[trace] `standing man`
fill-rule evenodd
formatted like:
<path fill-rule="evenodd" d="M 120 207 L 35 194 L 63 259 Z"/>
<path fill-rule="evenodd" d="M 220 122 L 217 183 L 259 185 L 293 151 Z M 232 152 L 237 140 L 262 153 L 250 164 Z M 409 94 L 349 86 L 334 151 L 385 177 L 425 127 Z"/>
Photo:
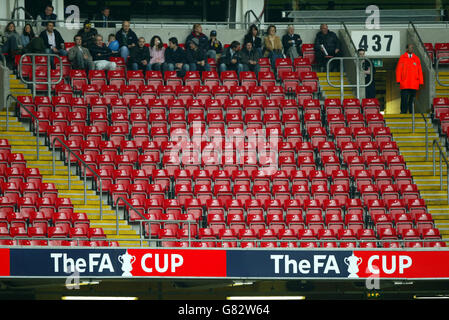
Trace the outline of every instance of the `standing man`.
<path fill-rule="evenodd" d="M 365 88 L 365 98 L 369 99 L 376 98 L 376 91 L 374 79 L 375 69 L 373 65 L 372 71 L 372 76 L 371 74 L 371 67 L 369 63 L 365 60 L 363 60 L 362 65 L 362 69 L 365 75 L 365 84 L 368 84 L 371 78 L 371 75 L 373 78 L 371 79 L 373 79 L 370 85 Z M 358 54 L 361 58 L 365 57 L 365 50 L 363 49 L 358 49 Z"/>
<path fill-rule="evenodd" d="M 337 36 L 334 32 L 328 30 L 327 24 L 321 24 L 320 29 L 316 36 L 314 44 L 314 49 L 317 62 L 321 72 L 325 72 L 326 68 L 327 61 L 332 58 L 337 56 L 341 56 L 341 45 L 339 40 Z"/>
<path fill-rule="evenodd" d="M 420 59 L 413 53 L 414 49 L 413 44 L 408 44 L 406 48 L 407 52 L 403 54 L 400 58 L 396 68 L 396 81 L 400 84 L 401 94 L 401 114 L 404 114 L 408 112 L 412 113 L 413 104 L 416 96 L 416 93 L 419 88 L 419 86 L 424 84 L 422 71 Z"/>
<path fill-rule="evenodd" d="M 55 26 L 56 24 L 57 16 L 58 15 L 54 14 L 54 8 L 52 5 L 48 4 L 48 6 L 47 4 L 43 13 L 38 15 L 37 20 L 38 20 L 42 21 L 41 26 L 46 26 L 49 21 L 52 21 Z"/>

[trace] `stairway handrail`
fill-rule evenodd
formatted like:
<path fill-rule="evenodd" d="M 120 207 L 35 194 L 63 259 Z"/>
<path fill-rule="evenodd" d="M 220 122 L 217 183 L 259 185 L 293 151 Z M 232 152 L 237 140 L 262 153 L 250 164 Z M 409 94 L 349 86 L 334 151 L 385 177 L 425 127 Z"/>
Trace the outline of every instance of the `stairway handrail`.
<path fill-rule="evenodd" d="M 54 141 L 48 141 L 52 148 L 52 157 L 53 171 L 53 175 L 55 175 L 55 142 L 57 141 L 72 155 L 74 155 L 77 160 L 81 162 L 84 166 L 84 204 L 87 205 L 86 187 L 87 189 L 86 178 L 86 170 L 89 170 L 92 174 L 96 176 L 100 182 L 100 221 L 103 217 L 102 201 L 103 201 L 102 197 L 103 195 L 102 180 L 100 175 L 93 169 L 83 160 L 69 147 L 64 143 L 64 141 L 57 137 L 53 137 Z M 69 190 L 71 190 L 71 163 L 70 156 L 69 154 L 68 160 L 68 182 Z"/>
<path fill-rule="evenodd" d="M 449 57 L 439 57 L 436 62 L 435 65 L 436 81 L 437 79 L 438 84 L 444 87 L 449 87 L 449 83 L 443 83 L 440 81 L 439 74 L 439 65 L 441 60 L 449 60 Z"/>
<path fill-rule="evenodd" d="M 433 176 L 437 175 L 436 174 L 436 170 L 435 151 L 435 145 L 438 147 L 439 151 L 440 180 L 440 191 L 444 190 L 443 189 L 443 185 L 442 182 L 443 178 L 442 171 L 442 158 L 446 164 L 447 176 L 447 202 L 449 205 L 449 163 L 438 141 L 438 139 L 434 139 L 432 145 L 433 165 Z"/>
<path fill-rule="evenodd" d="M 356 56 L 357 57 L 333 57 L 327 61 L 326 70 L 326 75 L 328 84 L 332 87 L 336 88 L 340 88 L 341 102 L 344 98 L 344 88 L 357 88 L 357 93 L 359 93 L 360 88 L 365 88 L 369 86 L 374 81 L 373 76 L 373 64 L 369 58 Z M 354 85 L 350 84 L 346 85 L 344 83 L 344 65 L 343 60 L 352 60 L 357 61 L 356 63 L 357 83 Z M 360 65 L 359 60 L 365 60 L 369 62 L 370 66 L 370 73 L 371 77 L 367 84 L 362 85 L 359 83 Z M 340 60 L 340 83 L 338 86 L 330 81 L 330 63 L 335 60 Z"/>
<path fill-rule="evenodd" d="M 33 111 L 29 110 L 27 106 L 26 106 L 21 102 L 13 95 L 9 94 L 6 99 L 6 107 L 5 105 L 6 111 L 6 131 L 10 130 L 9 129 L 9 118 L 8 103 L 9 99 L 13 99 L 17 103 L 36 121 L 36 147 L 37 159 L 38 161 L 40 157 L 39 146 L 39 120 L 37 116 Z M 31 124 L 30 122 L 30 126 L 31 128 Z"/>
<path fill-rule="evenodd" d="M 33 97 L 36 96 L 36 85 L 41 84 L 47 84 L 48 96 L 51 97 L 51 89 L 52 85 L 57 85 L 62 81 L 63 77 L 63 67 L 62 60 L 60 56 L 56 54 L 40 53 L 26 53 L 20 56 L 18 67 L 19 78 L 23 83 L 32 85 L 33 89 Z M 47 81 L 37 81 L 35 74 L 36 69 L 35 58 L 37 56 L 47 56 Z M 27 56 L 32 57 L 32 81 L 25 80 L 22 75 L 22 65 L 23 59 Z M 51 61 L 50 57 L 54 57 L 59 60 L 60 73 L 57 81 L 52 81 L 51 74 Z"/>

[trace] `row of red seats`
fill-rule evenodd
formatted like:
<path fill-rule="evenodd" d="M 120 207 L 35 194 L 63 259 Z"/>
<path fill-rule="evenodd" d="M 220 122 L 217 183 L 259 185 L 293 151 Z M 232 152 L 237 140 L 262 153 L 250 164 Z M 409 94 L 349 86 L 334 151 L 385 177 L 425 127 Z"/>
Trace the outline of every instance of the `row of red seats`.
<path fill-rule="evenodd" d="M 94 240 L 95 241 L 85 240 L 54 240 L 32 239 L 0 239 L 0 246 L 52 246 L 79 247 L 77 246 L 86 247 L 119 247 L 119 243 L 116 241 Z"/>

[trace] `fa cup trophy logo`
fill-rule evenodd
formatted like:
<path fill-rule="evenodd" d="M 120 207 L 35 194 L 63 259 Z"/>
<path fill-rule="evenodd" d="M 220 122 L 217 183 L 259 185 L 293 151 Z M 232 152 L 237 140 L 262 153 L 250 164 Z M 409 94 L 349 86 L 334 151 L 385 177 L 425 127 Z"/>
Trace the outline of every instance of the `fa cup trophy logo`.
<path fill-rule="evenodd" d="M 136 258 L 136 257 L 131 255 L 127 252 L 124 254 L 119 256 L 118 259 L 121 264 L 122 264 L 122 268 L 121 269 L 123 272 L 122 276 L 125 277 L 130 277 L 132 276 L 131 272 L 133 268 L 132 269 L 132 264 L 135 262 Z"/>
<path fill-rule="evenodd" d="M 344 261 L 347 266 L 348 266 L 348 270 L 349 274 L 348 278 L 358 278 L 358 277 L 357 273 L 359 272 L 359 268 L 357 267 L 361 264 L 362 260 L 363 259 L 353 255 L 350 256 L 345 258 Z"/>

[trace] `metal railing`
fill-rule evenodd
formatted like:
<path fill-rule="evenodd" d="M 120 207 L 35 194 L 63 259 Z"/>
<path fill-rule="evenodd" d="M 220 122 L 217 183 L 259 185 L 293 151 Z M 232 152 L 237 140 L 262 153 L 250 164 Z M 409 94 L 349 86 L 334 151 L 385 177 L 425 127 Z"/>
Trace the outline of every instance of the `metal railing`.
<path fill-rule="evenodd" d="M 48 96 L 51 97 L 52 85 L 56 85 L 62 81 L 63 75 L 63 67 L 62 60 L 60 56 L 55 54 L 41 53 L 26 53 L 21 56 L 19 61 L 18 68 L 19 78 L 23 83 L 27 84 L 32 85 L 33 91 L 33 97 L 36 96 L 36 85 L 40 84 L 47 85 Z M 47 56 L 46 62 L 47 72 L 46 78 L 47 76 L 47 81 L 36 81 L 36 68 L 35 57 L 37 56 Z M 32 81 L 25 80 L 23 77 L 22 67 L 23 65 L 23 59 L 28 56 L 32 58 Z M 59 63 L 60 71 L 59 76 L 57 81 L 52 81 L 51 74 L 51 57 L 58 59 Z"/>
<path fill-rule="evenodd" d="M 58 141 L 64 149 L 65 148 L 69 153 L 68 159 L 68 186 L 71 191 L 71 162 L 70 155 L 73 155 L 84 167 L 84 204 L 87 205 L 87 169 L 95 176 L 96 176 L 100 183 L 100 221 L 103 217 L 103 210 L 102 206 L 103 196 L 102 180 L 99 174 L 93 169 L 83 160 L 69 147 L 58 137 L 54 137 L 50 141 L 50 145 L 52 149 L 52 157 L 53 175 L 55 175 L 55 145 Z"/>
<path fill-rule="evenodd" d="M 327 69 L 326 71 L 327 81 L 330 86 L 336 88 L 340 88 L 341 102 L 344 98 L 344 88 L 356 88 L 357 92 L 357 98 L 360 99 L 360 88 L 364 88 L 367 87 L 374 81 L 373 76 L 373 65 L 370 59 L 363 57 L 334 57 L 329 59 L 327 63 Z M 343 60 L 352 60 L 356 61 L 356 75 L 360 75 L 360 69 L 361 65 L 360 65 L 359 61 L 364 60 L 368 61 L 370 65 L 370 76 L 371 74 L 370 80 L 367 84 L 361 85 L 359 76 L 357 76 L 357 80 L 355 85 L 350 84 L 344 85 L 344 65 Z M 331 82 L 329 70 L 330 70 L 330 63 L 335 60 L 339 60 L 340 64 L 340 83 L 341 84 L 337 85 Z"/>
<path fill-rule="evenodd" d="M 433 62 L 430 58 L 426 51 L 424 43 L 417 30 L 414 23 L 411 21 L 409 21 L 409 26 L 411 26 L 416 36 L 421 47 L 424 51 L 425 54 L 423 55 L 427 57 L 428 58 L 424 58 L 428 60 L 428 64 L 430 68 L 433 68 Z"/>
<path fill-rule="evenodd" d="M 252 18 L 249 16 L 253 15 L 256 20 L 258 29 L 260 29 L 261 22 L 259 18 L 251 8 L 250 10 L 246 11 L 244 16 L 244 20 L 246 24 L 246 29 L 248 29 L 251 24 L 252 24 L 250 20 Z"/>
<path fill-rule="evenodd" d="M 355 53 L 353 54 L 357 55 L 357 49 L 358 49 L 354 43 L 350 33 L 345 23 L 344 22 L 340 23 L 342 24 L 344 31 L 349 39 L 353 49 Z"/>
<path fill-rule="evenodd" d="M 428 160 L 428 149 L 429 145 L 428 140 L 428 125 L 427 120 L 424 114 L 422 112 L 421 115 L 424 121 L 425 127 L 425 137 L 426 151 L 426 155 L 425 158 L 427 162 Z"/>
<path fill-rule="evenodd" d="M 434 139 L 433 142 L 432 146 L 433 166 L 433 176 L 437 175 L 436 174 L 436 168 L 435 149 L 435 145 L 438 147 L 439 151 L 439 163 L 440 183 L 440 191 L 444 190 L 443 189 L 443 175 L 442 158 L 446 164 L 447 178 L 447 202 L 449 205 L 449 163 L 444 152 L 443 151 L 437 139 Z"/>
<path fill-rule="evenodd" d="M 444 83 L 440 81 L 439 69 L 440 61 L 445 60 L 447 60 L 449 63 L 449 57 L 441 57 L 437 59 L 435 65 L 436 79 L 439 85 L 443 86 L 444 87 L 449 87 L 449 83 Z"/>
<path fill-rule="evenodd" d="M 8 101 L 11 99 L 15 100 L 16 103 L 20 105 L 21 108 L 26 111 L 26 113 L 30 115 L 36 122 L 35 126 L 36 132 L 36 156 L 38 161 L 40 159 L 39 138 L 39 120 L 38 118 L 33 111 L 29 110 L 27 106 L 23 105 L 16 97 L 11 94 L 9 94 L 6 99 L 6 105 L 5 107 L 7 108 L 6 115 L 6 131 L 10 130 L 9 129 L 9 120 Z M 30 125 L 30 130 L 31 132 L 31 127 L 33 122 L 31 122 Z M 20 114 L 20 109 L 19 112 Z"/>

